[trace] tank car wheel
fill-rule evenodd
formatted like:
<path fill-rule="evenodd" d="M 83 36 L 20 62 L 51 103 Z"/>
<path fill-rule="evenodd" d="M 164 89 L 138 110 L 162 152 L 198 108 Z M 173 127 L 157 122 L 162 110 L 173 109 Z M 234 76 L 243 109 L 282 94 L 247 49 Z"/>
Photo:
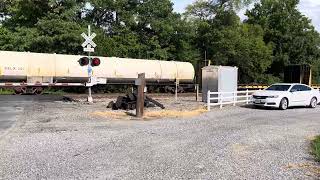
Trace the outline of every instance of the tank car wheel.
<path fill-rule="evenodd" d="M 178 89 L 178 93 L 184 93 L 185 91 L 183 87 L 179 86 Z"/>
<path fill-rule="evenodd" d="M 21 95 L 26 93 L 27 89 L 26 87 L 16 87 L 18 88 L 14 88 L 14 94 L 17 95 Z"/>
<path fill-rule="evenodd" d="M 36 95 L 40 95 L 43 94 L 43 88 L 39 87 L 38 87 L 35 92 Z"/>
<path fill-rule="evenodd" d="M 22 95 L 22 91 L 20 90 L 16 90 L 15 88 L 14 93 L 16 95 Z"/>

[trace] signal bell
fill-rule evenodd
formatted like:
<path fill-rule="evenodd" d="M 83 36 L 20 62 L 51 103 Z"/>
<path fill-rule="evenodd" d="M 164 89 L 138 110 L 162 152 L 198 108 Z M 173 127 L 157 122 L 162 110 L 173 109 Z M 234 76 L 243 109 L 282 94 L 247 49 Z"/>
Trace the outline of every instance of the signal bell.
<path fill-rule="evenodd" d="M 83 57 L 81 58 L 80 58 L 78 62 L 79 62 L 80 66 L 87 66 L 89 63 L 89 58 L 87 57 Z"/>

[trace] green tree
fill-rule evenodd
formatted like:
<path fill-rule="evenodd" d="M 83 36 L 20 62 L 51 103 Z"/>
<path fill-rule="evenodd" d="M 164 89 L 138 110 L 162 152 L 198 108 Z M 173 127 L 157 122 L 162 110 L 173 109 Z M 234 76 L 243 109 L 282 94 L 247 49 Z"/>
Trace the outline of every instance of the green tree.
<path fill-rule="evenodd" d="M 142 1 L 134 0 L 109 1 L 95 0 L 90 0 L 92 9 L 88 11 L 86 19 L 91 20 L 104 31 L 104 38 L 112 48 L 109 52 L 115 56 L 122 57 L 169 60 L 193 61 L 194 58 L 198 57 L 197 52 L 193 46 L 193 38 L 192 26 L 178 14 L 173 12 L 172 2 L 169 0 L 160 1 L 156 0 L 146 0 Z"/>
<path fill-rule="evenodd" d="M 81 15 L 84 4 L 82 1 L 76 0 L 63 1 L 55 0 L 29 0 L 25 1 L 21 0 L 13 0 L 6 4 L 6 18 L 3 23 L 2 28 L 5 30 L 0 35 L 0 39 L 6 39 L 9 41 L 9 45 L 4 42 L 0 42 L 0 48 L 7 50 L 39 52 L 77 54 L 81 52 L 81 48 L 79 46 L 82 40 L 80 36 L 81 32 L 83 32 L 85 26 L 81 19 Z"/>
<path fill-rule="evenodd" d="M 160 1 L 156 0 L 119 0 L 115 1 L 109 0 L 69 0 L 65 1 L 57 0 L 4 0 L 0 5 L 2 21 L 2 25 L 0 33 L 0 49 L 22 51 L 44 52 L 51 53 L 78 54 L 82 53 L 82 49 L 80 45 L 83 40 L 79 34 L 86 31 L 87 24 L 95 25 L 92 28 L 97 34 L 96 42 L 98 46 L 95 53 L 97 55 L 137 58 L 188 61 L 192 62 L 199 56 L 194 40 L 195 35 L 193 25 L 178 14 L 173 12 L 172 2 L 169 0 Z"/>
<path fill-rule="evenodd" d="M 216 14 L 222 11 L 231 10 L 236 11 L 234 10 L 239 10 L 244 7 L 247 6 L 256 0 L 207 0 L 197 0 L 192 4 L 186 7 L 186 14 L 189 15 L 193 16 L 200 19 L 201 20 L 207 20 L 214 19 Z"/>
<path fill-rule="evenodd" d="M 197 27 L 196 41 L 197 47 L 201 52 L 205 52 L 202 57 L 206 56 L 207 58 L 211 60 L 213 64 L 220 65 L 236 66 L 239 67 L 240 83 L 252 83 L 250 82 L 265 83 L 275 80 L 272 76 L 265 74 L 270 66 L 272 61 L 272 51 L 271 46 L 265 43 L 263 39 L 264 35 L 263 29 L 258 25 L 242 24 L 235 10 L 237 9 L 239 1 L 196 1 L 196 3 L 188 7 L 187 15 Z"/>
<path fill-rule="evenodd" d="M 261 3 L 255 4 L 254 8 L 246 13 L 248 17 L 247 23 L 261 25 L 265 32 L 264 38 L 264 42 L 273 44 L 273 56 L 274 54 L 273 64 L 269 71 L 279 77 L 280 77 L 283 72 L 284 66 L 290 64 L 316 64 L 319 59 L 319 48 L 320 44 L 319 37 L 319 33 L 314 28 L 311 23 L 311 20 L 301 14 L 298 9 L 299 0 L 284 0 L 280 1 L 276 0 L 261 0 Z"/>
<path fill-rule="evenodd" d="M 211 34 L 210 40 L 209 49 L 213 63 L 218 65 L 222 65 L 235 66 L 239 67 L 239 77 L 240 83 L 267 83 L 272 82 L 272 77 L 266 73 L 272 62 L 272 47 L 264 42 L 263 38 L 264 32 L 259 25 L 254 25 L 235 23 L 231 25 L 229 21 L 227 21 L 228 26 L 225 26 L 218 29 L 213 27 L 210 32 Z M 222 23 L 217 18 L 217 21 L 220 27 Z M 222 22 L 225 22 L 223 17 Z"/>

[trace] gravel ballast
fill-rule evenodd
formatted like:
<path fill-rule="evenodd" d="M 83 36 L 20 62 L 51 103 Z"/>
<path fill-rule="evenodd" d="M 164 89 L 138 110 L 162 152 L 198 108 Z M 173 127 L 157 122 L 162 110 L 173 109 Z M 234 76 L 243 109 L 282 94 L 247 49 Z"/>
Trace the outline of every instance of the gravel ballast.
<path fill-rule="evenodd" d="M 319 178 L 319 165 L 314 161 L 308 150 L 310 139 L 320 133 L 320 108 L 314 109 L 304 108 L 290 109 L 286 111 L 255 109 L 248 107 L 227 107 L 221 110 L 217 109 L 197 116 L 185 118 L 163 118 L 156 120 L 143 121 L 131 120 L 116 120 L 106 117 L 102 117 L 91 115 L 96 111 L 106 111 L 105 104 L 97 103 L 92 105 L 76 102 L 66 103 L 58 102 L 32 102 L 23 107 L 24 111 L 18 118 L 15 126 L 4 136 L 0 140 L 0 179 L 315 179 Z"/>

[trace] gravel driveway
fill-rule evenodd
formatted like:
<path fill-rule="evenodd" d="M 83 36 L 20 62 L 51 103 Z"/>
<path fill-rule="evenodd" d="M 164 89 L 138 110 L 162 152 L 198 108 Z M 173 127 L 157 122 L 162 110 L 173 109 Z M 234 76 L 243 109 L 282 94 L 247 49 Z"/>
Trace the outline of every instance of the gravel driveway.
<path fill-rule="evenodd" d="M 92 106 L 76 103 L 48 102 L 33 102 L 24 107 L 24 111 L 11 131 L 5 136 L 0 138 L 0 179 L 318 179 L 320 170 L 318 165 L 313 161 L 308 149 L 308 144 L 311 138 L 320 133 L 320 108 L 315 109 L 301 108 L 284 111 L 274 110 L 260 110 L 243 107 L 228 107 L 222 110 L 216 109 L 196 117 L 181 119 L 166 119 L 147 121 L 123 121 L 93 116 L 91 113 L 96 110 L 105 110 L 105 107 L 98 104 Z"/>

